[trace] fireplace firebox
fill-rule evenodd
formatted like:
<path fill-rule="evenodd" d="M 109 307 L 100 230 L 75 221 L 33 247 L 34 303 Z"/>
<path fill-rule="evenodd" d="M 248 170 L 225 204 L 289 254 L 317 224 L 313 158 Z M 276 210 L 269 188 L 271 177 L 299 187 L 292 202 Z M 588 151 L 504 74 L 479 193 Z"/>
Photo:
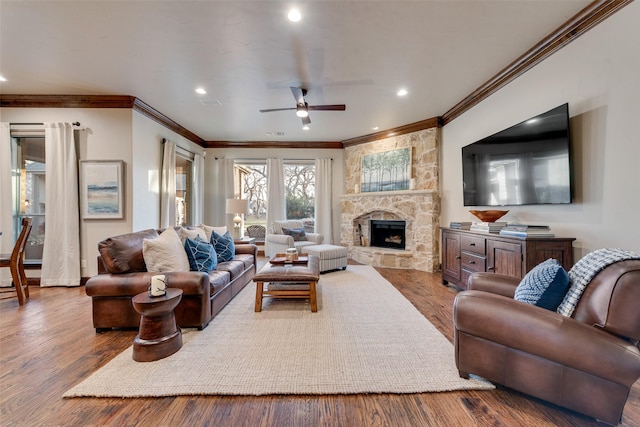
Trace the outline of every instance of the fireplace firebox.
<path fill-rule="evenodd" d="M 370 220 L 370 246 L 386 248 L 401 249 L 405 250 L 405 234 L 406 222 L 399 220 Z"/>

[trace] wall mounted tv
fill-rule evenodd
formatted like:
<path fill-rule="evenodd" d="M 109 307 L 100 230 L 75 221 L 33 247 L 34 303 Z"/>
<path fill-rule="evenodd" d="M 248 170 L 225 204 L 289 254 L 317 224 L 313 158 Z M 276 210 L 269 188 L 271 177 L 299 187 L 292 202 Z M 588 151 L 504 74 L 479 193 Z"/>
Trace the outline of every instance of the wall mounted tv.
<path fill-rule="evenodd" d="M 491 206 L 549 204 L 566 204 L 572 202 L 572 179 L 568 104 L 564 104 L 551 110 L 515 125 L 462 148 L 464 206 Z"/>

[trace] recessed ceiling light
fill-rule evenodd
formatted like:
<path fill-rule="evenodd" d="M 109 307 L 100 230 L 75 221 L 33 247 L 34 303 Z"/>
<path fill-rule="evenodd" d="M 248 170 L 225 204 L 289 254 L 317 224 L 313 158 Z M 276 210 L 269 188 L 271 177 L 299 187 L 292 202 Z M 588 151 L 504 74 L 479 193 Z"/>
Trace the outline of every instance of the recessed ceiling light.
<path fill-rule="evenodd" d="M 293 22 L 298 22 L 300 21 L 302 17 L 300 11 L 296 9 L 291 9 L 288 14 L 287 16 L 290 21 Z"/>
<path fill-rule="evenodd" d="M 407 89 L 403 88 L 402 88 L 397 91 L 397 96 L 406 96 L 408 93 Z"/>
<path fill-rule="evenodd" d="M 379 130 L 379 126 L 375 126 L 370 129 L 376 131 Z"/>
<path fill-rule="evenodd" d="M 199 87 L 195 89 L 195 92 L 202 95 L 206 94 L 207 92 L 204 88 L 200 87 Z"/>
<path fill-rule="evenodd" d="M 309 126 L 305 125 L 302 127 L 303 130 L 308 131 L 310 129 Z"/>
<path fill-rule="evenodd" d="M 1 75 L 0 76 L 0 81 L 4 81 L 3 82 L 7 81 L 5 77 Z"/>

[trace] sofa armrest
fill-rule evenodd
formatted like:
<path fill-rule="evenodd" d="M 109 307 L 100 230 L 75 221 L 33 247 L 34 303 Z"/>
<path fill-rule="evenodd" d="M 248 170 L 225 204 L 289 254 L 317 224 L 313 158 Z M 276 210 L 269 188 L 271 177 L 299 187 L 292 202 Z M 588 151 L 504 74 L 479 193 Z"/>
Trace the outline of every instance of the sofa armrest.
<path fill-rule="evenodd" d="M 248 254 L 253 256 L 253 262 L 256 269 L 257 269 L 258 248 L 257 245 L 249 244 L 243 244 L 241 245 L 235 245 L 235 254 Z"/>
<path fill-rule="evenodd" d="M 85 291 L 88 296 L 96 297 L 123 296 L 134 296 L 148 290 L 151 281 L 151 277 L 160 273 L 154 272 L 137 272 L 135 273 L 113 274 L 99 274 L 90 278 L 85 285 Z M 189 272 L 173 272 L 161 273 L 167 276 L 167 286 L 182 289 L 185 295 L 204 295 L 208 299 L 210 295 L 209 276 L 205 273 L 193 271 Z"/>
<path fill-rule="evenodd" d="M 488 292 L 511 298 L 514 297 L 516 288 L 522 279 L 509 276 L 492 273 L 480 272 L 476 272 L 469 277 L 468 284 L 468 289 Z"/>
<path fill-rule="evenodd" d="M 306 233 L 307 240 L 318 244 L 322 244 L 324 240 L 324 238 L 323 234 L 317 233 Z"/>
<path fill-rule="evenodd" d="M 250 254 L 256 256 L 257 256 L 258 250 L 258 249 L 257 245 L 249 244 L 243 244 L 239 245 L 235 245 L 235 254 Z"/>
<path fill-rule="evenodd" d="M 266 237 L 266 241 L 269 242 L 281 245 L 287 245 L 287 247 L 293 247 L 293 244 L 294 240 L 292 236 L 283 234 L 267 234 Z"/>
<path fill-rule="evenodd" d="M 587 325 L 549 310 L 521 302 L 502 296 L 475 290 L 468 290 L 458 294 L 454 302 L 454 318 L 455 334 L 463 333 L 490 341 L 604 378 L 630 386 L 640 377 L 640 350 L 631 343 L 592 326 Z"/>

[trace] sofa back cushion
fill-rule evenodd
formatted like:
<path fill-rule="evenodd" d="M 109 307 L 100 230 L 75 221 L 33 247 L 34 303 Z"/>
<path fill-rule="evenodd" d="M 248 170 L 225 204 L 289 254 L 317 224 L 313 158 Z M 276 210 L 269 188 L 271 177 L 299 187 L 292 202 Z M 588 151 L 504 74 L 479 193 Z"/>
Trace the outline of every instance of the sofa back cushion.
<path fill-rule="evenodd" d="M 304 229 L 304 226 L 301 220 L 279 220 L 277 221 L 273 221 L 272 228 L 273 233 L 278 234 L 283 234 L 283 227 L 290 229 L 300 229 L 300 228 Z"/>
<path fill-rule="evenodd" d="M 109 273 L 116 274 L 134 272 L 143 272 L 147 270 L 142 251 L 142 244 L 143 240 L 158 237 L 158 233 L 152 229 L 151 229 L 115 236 L 102 241 L 98 245 L 98 249 L 103 261 L 104 265 Z"/>

